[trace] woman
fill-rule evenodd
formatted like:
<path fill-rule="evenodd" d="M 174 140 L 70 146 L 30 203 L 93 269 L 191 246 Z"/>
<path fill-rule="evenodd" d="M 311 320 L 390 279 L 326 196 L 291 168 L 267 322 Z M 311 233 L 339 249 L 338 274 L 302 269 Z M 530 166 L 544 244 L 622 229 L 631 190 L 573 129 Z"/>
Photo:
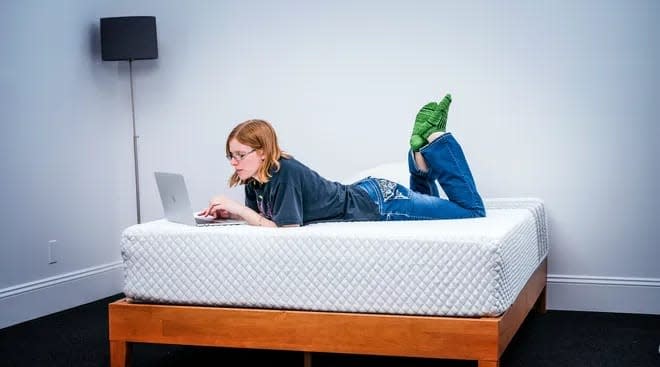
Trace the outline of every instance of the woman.
<path fill-rule="evenodd" d="M 272 227 L 281 226 L 299 226 L 314 222 L 337 221 L 418 220 L 468 218 L 485 216 L 485 210 L 461 148 L 452 135 L 445 132 L 448 108 L 452 98 L 449 94 L 439 103 L 431 102 L 423 107 L 417 115 L 411 139 L 411 150 L 408 156 L 410 175 L 410 188 L 384 179 L 368 177 L 350 185 L 345 185 L 327 180 L 279 148 L 275 130 L 268 122 L 261 120 L 248 120 L 236 126 L 227 137 L 226 154 L 235 171 L 230 179 L 230 186 L 245 185 L 245 205 L 223 196 L 213 197 L 208 208 L 199 214 L 221 218 L 241 218 L 253 225 Z M 436 181 L 441 185 L 449 200 L 443 199 L 438 196 Z"/>

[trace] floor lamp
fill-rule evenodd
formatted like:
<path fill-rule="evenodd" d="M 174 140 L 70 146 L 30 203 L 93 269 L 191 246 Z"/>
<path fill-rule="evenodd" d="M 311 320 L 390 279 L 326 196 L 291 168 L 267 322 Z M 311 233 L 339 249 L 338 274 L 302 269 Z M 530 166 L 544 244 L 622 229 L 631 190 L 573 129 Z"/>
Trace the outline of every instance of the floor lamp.
<path fill-rule="evenodd" d="M 138 136 L 136 132 L 133 81 L 133 71 L 132 64 L 134 60 L 158 59 L 158 54 L 156 24 L 156 19 L 152 16 L 132 16 L 128 17 L 100 18 L 100 28 L 102 57 L 102 61 L 129 61 L 129 67 L 133 137 L 133 151 L 135 179 L 137 223 L 141 223 L 139 182 L 138 147 Z"/>

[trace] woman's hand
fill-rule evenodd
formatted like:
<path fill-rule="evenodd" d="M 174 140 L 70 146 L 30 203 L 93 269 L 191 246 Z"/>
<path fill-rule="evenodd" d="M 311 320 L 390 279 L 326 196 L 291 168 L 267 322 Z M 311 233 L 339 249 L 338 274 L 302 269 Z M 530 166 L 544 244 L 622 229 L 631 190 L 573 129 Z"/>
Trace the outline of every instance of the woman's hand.
<path fill-rule="evenodd" d="M 228 218 L 243 219 L 249 224 L 254 226 L 273 227 L 277 227 L 276 223 L 262 216 L 250 208 L 223 195 L 213 197 L 209 203 L 209 207 L 200 213 L 200 215 L 207 216 L 213 216 L 216 218 Z"/>
<path fill-rule="evenodd" d="M 208 208 L 199 213 L 199 215 L 204 216 L 212 216 L 218 219 L 224 219 L 231 218 L 237 216 L 239 211 L 243 208 L 243 205 L 223 195 L 213 197 L 210 201 Z"/>

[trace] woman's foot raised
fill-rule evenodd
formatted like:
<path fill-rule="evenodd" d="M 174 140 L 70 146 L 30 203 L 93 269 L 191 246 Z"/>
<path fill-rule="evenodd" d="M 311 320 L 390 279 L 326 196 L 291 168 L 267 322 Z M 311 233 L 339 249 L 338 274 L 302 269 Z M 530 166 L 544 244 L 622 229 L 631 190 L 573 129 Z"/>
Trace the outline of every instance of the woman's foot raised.
<path fill-rule="evenodd" d="M 431 102 L 422 107 L 416 117 L 410 142 L 411 148 L 413 151 L 417 151 L 428 143 L 428 139 L 431 134 L 438 132 L 445 132 L 447 120 L 448 110 L 452 100 L 451 95 L 447 94 L 439 103 Z"/>

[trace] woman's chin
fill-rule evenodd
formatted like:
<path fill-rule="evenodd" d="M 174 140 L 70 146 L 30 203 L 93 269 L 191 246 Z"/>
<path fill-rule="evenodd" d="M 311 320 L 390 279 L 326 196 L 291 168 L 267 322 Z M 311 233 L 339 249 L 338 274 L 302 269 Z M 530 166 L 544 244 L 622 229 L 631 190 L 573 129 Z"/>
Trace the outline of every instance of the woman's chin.
<path fill-rule="evenodd" d="M 241 180 L 244 181 L 250 178 L 251 176 L 248 174 L 242 171 L 237 171 L 236 173 Z"/>

